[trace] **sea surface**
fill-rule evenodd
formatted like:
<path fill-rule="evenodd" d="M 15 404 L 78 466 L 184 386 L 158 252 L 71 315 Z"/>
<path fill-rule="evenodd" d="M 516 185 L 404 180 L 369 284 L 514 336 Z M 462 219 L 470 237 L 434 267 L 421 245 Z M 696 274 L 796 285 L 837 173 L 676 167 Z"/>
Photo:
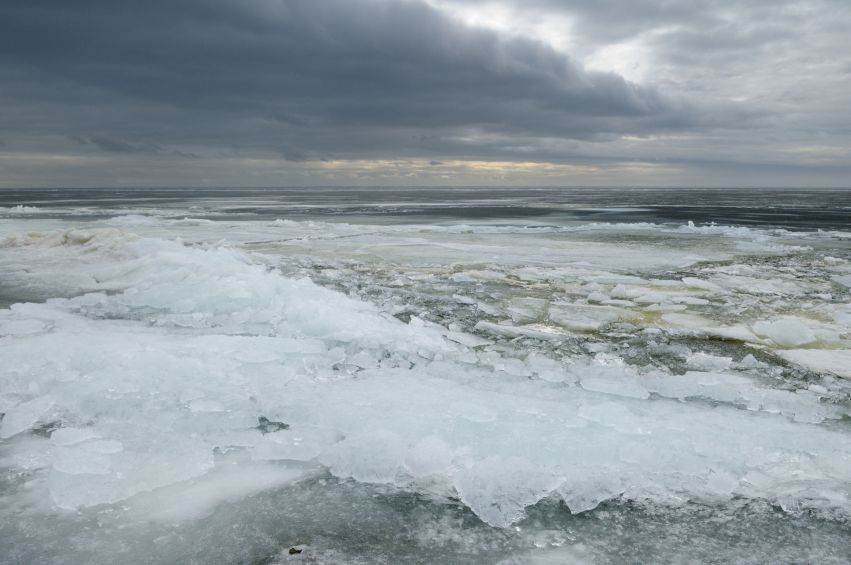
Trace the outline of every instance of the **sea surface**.
<path fill-rule="evenodd" d="M 741 563 L 851 563 L 851 190 L 701 189 L 377 188 L 286 189 L 0 189 L 0 563 L 126 564 L 145 563 L 489 563 L 498 564 Z"/>

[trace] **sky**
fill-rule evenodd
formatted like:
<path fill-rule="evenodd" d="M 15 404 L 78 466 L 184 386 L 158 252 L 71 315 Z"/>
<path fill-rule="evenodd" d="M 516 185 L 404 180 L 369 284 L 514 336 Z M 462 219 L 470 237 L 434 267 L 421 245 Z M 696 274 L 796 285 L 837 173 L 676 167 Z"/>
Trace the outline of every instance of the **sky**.
<path fill-rule="evenodd" d="M 290 186 L 341 185 L 624 186 L 851 187 L 851 4 L 848 0 L 770 1 L 576 0 L 1 0 L 0 5 L 0 187 Z"/>

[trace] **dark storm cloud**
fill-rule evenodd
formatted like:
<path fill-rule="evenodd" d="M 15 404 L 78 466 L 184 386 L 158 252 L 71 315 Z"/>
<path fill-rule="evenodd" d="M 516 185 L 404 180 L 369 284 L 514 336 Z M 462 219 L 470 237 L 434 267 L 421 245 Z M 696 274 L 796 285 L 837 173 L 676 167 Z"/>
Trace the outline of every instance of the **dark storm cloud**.
<path fill-rule="evenodd" d="M 140 155 L 172 155 L 184 158 L 199 158 L 199 156 L 194 154 L 182 151 L 166 149 L 159 145 L 147 142 L 143 143 L 133 143 L 118 139 L 101 136 L 88 137 L 73 135 L 68 138 L 82 146 L 93 146 L 103 151 L 107 152 L 121 154 Z"/>
<path fill-rule="evenodd" d="M 401 174 L 393 159 L 419 163 L 436 176 L 460 170 L 459 161 L 533 162 L 612 170 L 643 163 L 705 184 L 744 175 L 776 182 L 790 166 L 836 185 L 851 168 L 850 56 L 846 48 L 851 4 L 837 1 L 621 0 L 137 0 L 3 0 L 0 9 L 0 184 L 65 184 L 71 174 L 77 183 L 252 183 L 305 182 L 348 182 L 349 177 L 322 176 L 345 161 L 372 160 L 372 164 L 351 174 Z M 472 12 L 477 27 L 463 24 Z"/>
<path fill-rule="evenodd" d="M 14 77 L 13 89 L 26 93 L 25 100 L 3 100 L 28 116 L 27 128 L 85 137 L 105 152 L 143 153 L 170 143 L 272 150 L 293 161 L 332 155 L 379 155 L 423 150 L 416 135 L 431 131 L 437 139 L 469 131 L 589 139 L 612 134 L 666 131 L 691 126 L 710 115 L 696 115 L 686 104 L 648 87 L 636 86 L 611 73 L 587 72 L 569 58 L 531 39 L 503 37 L 492 31 L 466 27 L 420 2 L 302 0 L 230 2 L 176 0 L 165 2 L 8 0 L 0 4 L 0 59 Z M 467 151 L 480 154 L 475 143 L 466 143 Z"/>
<path fill-rule="evenodd" d="M 103 137 L 94 137 L 86 141 L 105 151 L 120 153 L 142 153 L 155 152 L 162 149 L 154 144 L 133 144 L 120 140 Z"/>

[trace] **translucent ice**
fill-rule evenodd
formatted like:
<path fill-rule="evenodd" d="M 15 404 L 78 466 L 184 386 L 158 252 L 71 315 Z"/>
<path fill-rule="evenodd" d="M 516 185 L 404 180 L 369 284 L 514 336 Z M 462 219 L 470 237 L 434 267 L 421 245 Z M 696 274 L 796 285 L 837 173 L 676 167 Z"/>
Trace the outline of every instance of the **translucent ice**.
<path fill-rule="evenodd" d="M 524 517 L 526 507 L 548 497 L 562 498 L 574 513 L 588 510 L 611 497 L 658 501 L 763 499 L 850 515 L 851 439 L 840 428 L 820 423 L 845 415 L 840 404 L 822 402 L 818 391 L 778 390 L 732 370 L 731 355 L 700 353 L 683 356 L 690 371 L 680 375 L 586 352 L 607 350 L 607 344 L 587 341 L 581 357 L 569 352 L 570 327 L 593 331 L 644 316 L 627 306 L 582 304 L 590 290 L 561 278 L 562 296 L 545 311 L 540 301 L 504 299 L 497 321 L 481 310 L 450 330 L 412 315 L 406 324 L 373 304 L 324 288 L 305 278 L 282 275 L 269 258 L 225 246 L 197 245 L 132 236 L 116 230 L 88 230 L 16 237 L 3 248 L 4 265 L 27 265 L 20 279 L 61 283 L 73 296 L 0 309 L 0 405 L 6 411 L 0 429 L 7 462 L 32 470 L 32 493 L 67 509 L 122 501 L 146 514 L 172 495 L 176 504 L 163 506 L 163 520 L 202 514 L 218 501 L 247 495 L 266 485 L 279 485 L 318 470 L 356 481 L 458 497 L 488 523 L 502 527 Z M 764 344 L 778 336 L 770 326 L 764 339 L 742 326 L 726 326 L 701 313 L 663 313 L 659 332 L 636 334 L 642 339 L 719 335 L 723 332 Z M 545 284 L 545 270 L 524 267 L 523 279 L 492 269 L 466 269 L 463 284 Z M 603 287 L 650 285 L 669 304 L 682 285 L 595 270 L 590 281 Z M 848 351 L 791 349 L 780 353 L 790 360 L 842 374 Z M 560 267 L 560 277 L 592 271 Z M 445 300 L 447 309 L 476 305 Z M 688 309 L 711 306 L 688 299 Z M 309 228 L 311 236 L 322 237 L 324 228 Z M 758 371 L 758 364 L 741 363 L 742 369 Z M 242 469 L 253 485 L 239 484 Z M 541 350 L 522 349 L 526 339 Z M 274 229 L 299 231 L 285 224 Z"/>
<path fill-rule="evenodd" d="M 29 429 L 37 423 L 55 404 L 55 400 L 50 395 L 45 395 L 21 403 L 6 411 L 2 421 L 0 421 L 0 438 L 9 438 Z"/>
<path fill-rule="evenodd" d="M 763 337 L 770 339 L 776 344 L 782 347 L 793 347 L 811 343 L 817 339 L 815 333 L 805 324 L 800 320 L 793 318 L 787 318 L 769 322 L 764 321 L 758 322 L 753 325 L 754 332 Z"/>
<path fill-rule="evenodd" d="M 792 349 L 778 352 L 779 355 L 791 362 L 798 364 L 816 371 L 824 372 L 846 378 L 851 379 L 851 350 L 802 349 Z"/>

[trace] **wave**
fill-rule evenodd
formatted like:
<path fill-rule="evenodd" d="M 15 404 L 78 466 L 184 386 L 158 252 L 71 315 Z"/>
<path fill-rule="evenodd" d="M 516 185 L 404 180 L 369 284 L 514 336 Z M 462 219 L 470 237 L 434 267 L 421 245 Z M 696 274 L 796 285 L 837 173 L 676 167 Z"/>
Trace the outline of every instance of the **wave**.
<path fill-rule="evenodd" d="M 20 205 L 8 207 L 0 207 L 0 215 L 23 215 L 40 213 L 43 211 L 39 208 L 34 206 Z"/>

